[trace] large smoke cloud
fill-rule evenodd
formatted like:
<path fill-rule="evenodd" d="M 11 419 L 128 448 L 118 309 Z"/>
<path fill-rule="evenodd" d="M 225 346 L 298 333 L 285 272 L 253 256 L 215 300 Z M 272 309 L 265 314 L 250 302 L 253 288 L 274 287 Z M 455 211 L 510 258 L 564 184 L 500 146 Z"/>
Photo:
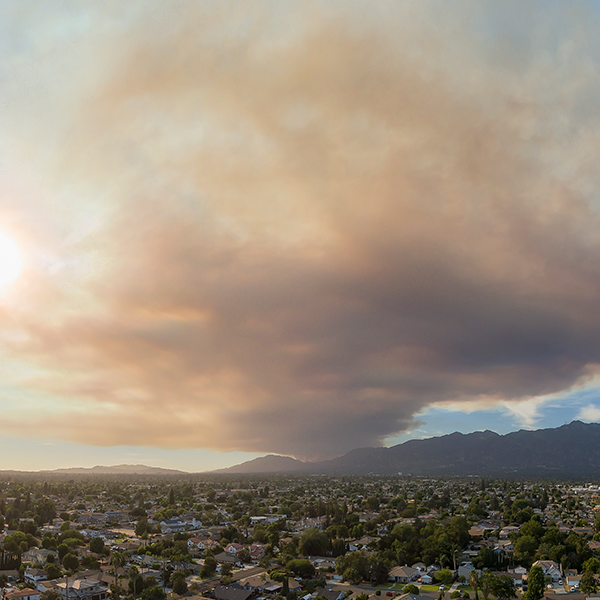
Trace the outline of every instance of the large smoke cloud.
<path fill-rule="evenodd" d="M 86 60 L 98 60 L 96 79 L 73 67 L 85 82 L 60 115 L 56 148 L 39 150 L 46 176 L 65 196 L 55 202 L 105 207 L 101 218 L 59 252 L 63 258 L 77 252 L 81 271 L 30 270 L 25 303 L 12 314 L 10 328 L 22 332 L 4 340 L 14 357 L 44 370 L 22 385 L 63 400 L 59 413 L 47 409 L 29 417 L 29 428 L 79 442 L 270 451 L 311 458 L 336 455 L 354 447 L 372 445 L 410 426 L 417 411 L 434 402 L 518 400 L 565 390 L 593 376 L 600 356 L 599 270 L 600 228 L 592 191 L 597 183 L 588 154 L 598 150 L 597 84 L 589 80 L 587 30 L 565 27 L 558 39 L 552 29 L 522 32 L 487 10 L 463 3 L 458 15 L 437 15 L 421 3 L 367 15 L 367 5 L 264 5 L 259 13 L 240 4 L 216 4 L 210 11 L 182 2 L 174 13 L 139 8 L 141 17 L 127 20 L 118 6 L 102 16 L 114 28 L 85 40 Z M 492 23 L 513 38 L 494 37 Z M 66 181 L 82 196 L 68 196 Z M 481 27 L 460 21 L 468 15 Z M 5 425 L 19 422 L 8 413 Z"/>

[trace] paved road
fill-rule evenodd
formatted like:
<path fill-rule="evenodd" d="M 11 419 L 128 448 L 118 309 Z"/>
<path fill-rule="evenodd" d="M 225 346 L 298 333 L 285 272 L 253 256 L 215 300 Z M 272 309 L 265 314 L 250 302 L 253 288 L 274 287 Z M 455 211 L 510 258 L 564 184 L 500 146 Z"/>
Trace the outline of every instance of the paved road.
<path fill-rule="evenodd" d="M 259 575 L 267 571 L 262 567 L 254 567 L 250 568 L 236 571 L 232 574 L 232 581 L 238 581 L 247 577 Z"/>

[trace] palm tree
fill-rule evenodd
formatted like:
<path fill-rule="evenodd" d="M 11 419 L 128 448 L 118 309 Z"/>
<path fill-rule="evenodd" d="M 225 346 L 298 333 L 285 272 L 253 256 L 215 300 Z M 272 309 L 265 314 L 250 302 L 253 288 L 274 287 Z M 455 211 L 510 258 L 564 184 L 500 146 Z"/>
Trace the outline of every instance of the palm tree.
<path fill-rule="evenodd" d="M 116 551 L 111 554 L 110 563 L 113 567 L 113 574 L 115 578 L 115 586 L 119 585 L 118 584 L 118 570 L 124 566 L 125 562 L 125 557 L 123 553 L 118 551 Z"/>
<path fill-rule="evenodd" d="M 469 578 L 469 582 L 475 593 L 475 600 L 479 600 L 478 592 L 479 578 L 476 570 L 472 570 L 470 573 Z"/>
<path fill-rule="evenodd" d="M 128 576 L 131 583 L 131 587 L 133 595 L 137 596 L 138 591 L 136 588 L 136 583 L 139 572 L 138 568 L 134 565 L 133 565 L 129 567 L 128 572 Z"/>
<path fill-rule="evenodd" d="M 484 600 L 488 600 L 488 596 L 490 595 L 490 580 L 491 574 L 487 569 L 483 574 L 483 575 L 479 581 L 479 585 L 482 591 L 482 595 Z"/>

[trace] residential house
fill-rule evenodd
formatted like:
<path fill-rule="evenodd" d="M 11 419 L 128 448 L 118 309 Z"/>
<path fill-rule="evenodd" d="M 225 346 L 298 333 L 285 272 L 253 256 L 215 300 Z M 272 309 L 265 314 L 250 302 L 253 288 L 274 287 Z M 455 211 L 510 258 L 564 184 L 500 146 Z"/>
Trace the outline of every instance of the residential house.
<path fill-rule="evenodd" d="M 493 575 L 498 576 L 503 575 L 501 576 L 506 576 L 511 577 L 514 581 L 516 587 L 520 587 L 523 585 L 524 579 L 524 574 L 520 573 L 508 572 L 494 572 Z"/>
<path fill-rule="evenodd" d="M 366 535 L 361 538 L 357 540 L 350 541 L 348 548 L 351 552 L 365 548 L 372 542 L 377 538 Z"/>
<path fill-rule="evenodd" d="M 263 591 L 267 585 L 271 585 L 273 582 L 265 576 L 264 578 L 259 575 L 247 577 L 239 580 L 238 584 L 242 589 L 254 591 Z"/>
<path fill-rule="evenodd" d="M 214 556 L 215 560 L 220 564 L 241 565 L 241 562 L 236 556 L 226 552 L 222 552 Z"/>
<path fill-rule="evenodd" d="M 56 556 L 56 552 L 51 551 L 43 548 L 31 548 L 22 554 L 21 558 L 22 562 L 45 564 L 47 562 L 47 558 L 50 553 Z"/>
<path fill-rule="evenodd" d="M 250 590 L 246 590 L 236 586 L 229 586 L 217 585 L 212 592 L 216 600 L 248 600 L 254 592 Z"/>
<path fill-rule="evenodd" d="M 514 544 L 509 540 L 498 540 L 493 549 L 494 554 L 499 555 L 505 554 L 506 555 L 512 555 L 514 550 Z"/>
<path fill-rule="evenodd" d="M 419 581 L 424 584 L 429 585 L 433 583 L 434 581 L 434 575 L 435 571 L 432 570 L 423 574 L 419 577 Z"/>
<path fill-rule="evenodd" d="M 325 589 L 318 589 L 313 593 L 312 598 L 316 598 L 321 597 L 326 599 L 324 600 L 342 600 L 345 596 L 345 592 L 339 590 Z"/>
<path fill-rule="evenodd" d="M 6 600 L 40 600 L 40 594 L 39 590 L 35 589 L 26 588 L 22 590 L 15 589 L 8 591 L 3 595 Z"/>
<path fill-rule="evenodd" d="M 474 526 L 469 529 L 469 534 L 472 538 L 483 537 L 485 534 L 486 529 L 476 526 Z"/>
<path fill-rule="evenodd" d="M 537 560 L 532 566 L 539 566 L 542 568 L 545 577 L 550 577 L 554 581 L 558 581 L 562 576 L 561 568 L 555 561 L 547 560 Z"/>
<path fill-rule="evenodd" d="M 26 583 L 32 584 L 35 586 L 38 582 L 43 581 L 49 579 L 45 570 L 35 568 L 27 567 L 24 574 L 24 579 Z"/>
<path fill-rule="evenodd" d="M 572 531 L 578 535 L 594 535 L 594 530 L 589 527 L 574 527 L 573 526 Z"/>
<path fill-rule="evenodd" d="M 244 546 L 238 543 L 233 542 L 228 544 L 225 547 L 225 551 L 230 554 L 236 555 L 244 549 Z"/>
<path fill-rule="evenodd" d="M 265 546 L 260 544 L 252 544 L 249 548 L 249 552 L 251 560 L 257 562 L 263 558 L 265 554 Z"/>
<path fill-rule="evenodd" d="M 108 596 L 108 587 L 103 583 L 96 579 L 88 578 L 83 578 L 65 582 L 60 582 L 56 584 L 56 590 L 65 598 L 72 600 L 105 600 Z"/>
<path fill-rule="evenodd" d="M 198 545 L 198 544 L 203 543 L 201 539 L 197 537 L 190 537 L 187 541 L 188 548 L 191 550 L 192 549 L 200 549 Z"/>
<path fill-rule="evenodd" d="M 161 528 L 162 533 L 170 533 L 181 532 L 186 530 L 190 527 L 186 522 L 176 519 L 169 519 L 160 522 Z"/>
<path fill-rule="evenodd" d="M 516 526 L 512 526 L 510 525 L 505 527 L 500 531 L 499 536 L 500 539 L 508 539 L 511 534 L 516 533 L 520 530 L 520 528 Z"/>
<path fill-rule="evenodd" d="M 480 573 L 474 566 L 471 562 L 462 562 L 459 566 L 457 570 L 457 576 L 459 577 L 464 576 L 466 581 L 469 581 L 472 571 L 477 571 L 475 572 Z"/>
<path fill-rule="evenodd" d="M 406 566 L 399 566 L 395 567 L 390 571 L 388 575 L 388 579 L 397 583 L 408 583 L 417 579 L 420 573 L 417 569 L 404 565 Z"/>

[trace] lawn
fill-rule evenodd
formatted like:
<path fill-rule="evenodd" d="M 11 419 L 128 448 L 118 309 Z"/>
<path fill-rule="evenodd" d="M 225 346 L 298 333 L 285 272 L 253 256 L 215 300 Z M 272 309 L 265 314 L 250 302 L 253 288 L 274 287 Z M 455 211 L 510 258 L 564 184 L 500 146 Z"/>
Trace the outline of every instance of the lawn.
<path fill-rule="evenodd" d="M 438 591 L 439 589 L 439 585 L 422 585 L 420 589 L 423 591 Z"/>

